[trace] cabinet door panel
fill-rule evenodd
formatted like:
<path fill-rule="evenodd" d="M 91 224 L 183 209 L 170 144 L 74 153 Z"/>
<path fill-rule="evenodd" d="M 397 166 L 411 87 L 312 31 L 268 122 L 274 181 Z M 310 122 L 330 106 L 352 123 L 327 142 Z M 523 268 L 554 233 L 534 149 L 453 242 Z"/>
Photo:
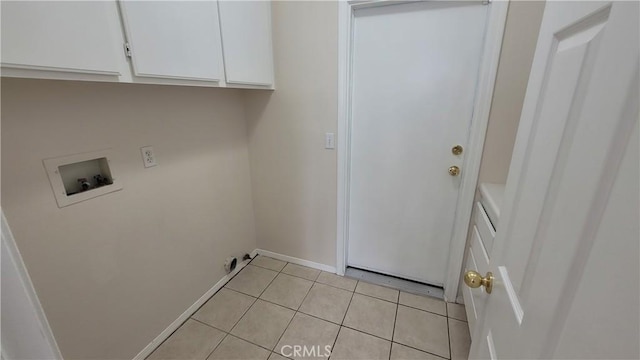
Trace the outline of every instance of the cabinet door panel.
<path fill-rule="evenodd" d="M 219 6 L 226 74 L 228 83 L 255 85 L 273 85 L 273 62 L 271 38 L 271 9 L 269 1 L 220 1 Z"/>
<path fill-rule="evenodd" d="M 214 81 L 222 80 L 222 57 L 217 5 L 216 1 L 121 1 L 121 8 L 128 42 L 131 46 L 134 72 L 136 76 Z"/>
<path fill-rule="evenodd" d="M 117 6 L 115 2 L 85 1 L 72 2 L 56 1 L 1 1 L 1 36 L 2 64 L 4 68 L 46 70 L 109 75 L 120 75 L 120 58 L 125 57 L 122 51 Z"/>

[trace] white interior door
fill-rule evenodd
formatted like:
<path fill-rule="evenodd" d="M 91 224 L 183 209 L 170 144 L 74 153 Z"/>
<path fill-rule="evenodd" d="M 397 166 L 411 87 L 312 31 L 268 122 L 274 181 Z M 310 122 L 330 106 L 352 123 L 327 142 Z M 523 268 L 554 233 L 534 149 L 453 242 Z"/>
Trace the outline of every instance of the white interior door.
<path fill-rule="evenodd" d="M 600 358 L 638 358 L 640 284 L 639 243 L 639 172 L 638 121 L 639 7 L 637 2 L 548 2 L 545 9 L 505 194 L 505 206 L 495 241 L 490 268 L 494 275 L 493 291 L 487 298 L 484 319 L 472 344 L 471 358 Z"/>
<path fill-rule="evenodd" d="M 464 154 L 457 156 L 452 154 L 452 147 L 458 144 L 465 146 L 468 138 L 487 17 L 489 7 L 475 2 L 424 2 L 397 4 L 357 9 L 353 25 L 350 171 L 348 237 L 348 265 L 438 285 L 444 284 L 460 179 L 449 175 L 448 168 L 453 165 L 462 168 Z"/>

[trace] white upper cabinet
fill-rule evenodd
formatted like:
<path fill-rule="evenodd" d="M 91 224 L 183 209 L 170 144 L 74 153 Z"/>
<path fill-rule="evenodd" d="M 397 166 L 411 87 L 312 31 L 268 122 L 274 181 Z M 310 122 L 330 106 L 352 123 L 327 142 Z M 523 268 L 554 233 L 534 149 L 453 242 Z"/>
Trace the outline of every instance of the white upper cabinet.
<path fill-rule="evenodd" d="M 226 75 L 226 82 L 234 84 L 257 85 L 269 86 L 273 84 L 273 63 L 271 29 L 271 7 L 269 1 L 236 1 L 224 0 L 219 2 L 220 17 Z"/>
<path fill-rule="evenodd" d="M 134 75 L 141 77 L 148 77 L 211 81 L 223 81 L 222 50 L 217 3 L 213 1 L 121 1 L 121 11 L 127 40 L 130 46 Z"/>
<path fill-rule="evenodd" d="M 201 86 L 273 89 L 273 60 L 271 38 L 271 7 L 269 1 L 202 0 L 198 1 L 171 0 L 167 1 L 116 0 L 94 1 L 13 1 L 1 0 L 1 53 L 2 76 L 76 80 L 84 80 Z"/>
<path fill-rule="evenodd" d="M 1 1 L 1 59 L 4 75 L 29 70 L 36 72 L 66 72 L 81 74 L 105 75 L 115 77 L 112 81 L 116 81 L 124 67 L 118 59 L 121 55 L 121 42 L 117 6 L 115 2 L 89 1 L 68 2 L 26 1 Z"/>

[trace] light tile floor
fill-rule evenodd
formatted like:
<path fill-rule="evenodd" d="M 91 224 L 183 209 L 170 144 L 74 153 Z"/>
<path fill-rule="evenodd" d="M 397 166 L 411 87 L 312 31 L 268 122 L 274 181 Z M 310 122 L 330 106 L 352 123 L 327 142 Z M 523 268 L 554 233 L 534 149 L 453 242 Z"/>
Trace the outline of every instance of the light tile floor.
<path fill-rule="evenodd" d="M 330 349 L 330 360 L 368 360 L 467 359 L 469 350 L 470 338 L 463 305 L 446 303 L 438 299 L 411 294 L 266 257 L 258 256 L 219 291 L 147 358 L 150 359 L 254 359 L 258 360 L 305 359 L 327 359 L 326 346 Z M 294 346 L 302 346 L 299 354 L 294 353 Z"/>

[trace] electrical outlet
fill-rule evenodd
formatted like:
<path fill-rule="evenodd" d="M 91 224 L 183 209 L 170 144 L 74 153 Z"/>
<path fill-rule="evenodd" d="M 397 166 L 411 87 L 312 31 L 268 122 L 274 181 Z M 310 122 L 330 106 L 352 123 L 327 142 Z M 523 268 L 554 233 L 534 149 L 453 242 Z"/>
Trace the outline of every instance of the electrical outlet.
<path fill-rule="evenodd" d="M 144 167 L 146 168 L 156 166 L 157 164 L 154 152 L 152 147 L 151 146 L 141 147 L 141 152 L 143 160 Z"/>

